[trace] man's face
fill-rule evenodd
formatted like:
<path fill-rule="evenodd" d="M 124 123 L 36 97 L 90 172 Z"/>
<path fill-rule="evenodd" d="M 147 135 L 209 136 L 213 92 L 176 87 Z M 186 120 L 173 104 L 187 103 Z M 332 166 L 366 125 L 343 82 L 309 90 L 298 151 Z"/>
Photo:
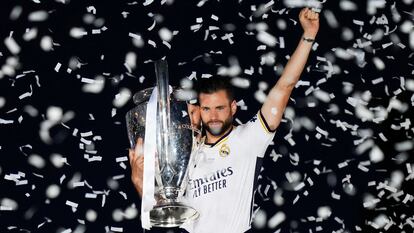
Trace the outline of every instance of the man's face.
<path fill-rule="evenodd" d="M 230 102 L 227 95 L 226 91 L 221 90 L 211 94 L 201 93 L 199 95 L 200 106 L 201 114 L 201 118 L 203 125 L 207 132 L 216 137 L 221 136 L 226 133 L 229 128 L 232 127 L 233 117 L 237 109 L 235 101 Z"/>

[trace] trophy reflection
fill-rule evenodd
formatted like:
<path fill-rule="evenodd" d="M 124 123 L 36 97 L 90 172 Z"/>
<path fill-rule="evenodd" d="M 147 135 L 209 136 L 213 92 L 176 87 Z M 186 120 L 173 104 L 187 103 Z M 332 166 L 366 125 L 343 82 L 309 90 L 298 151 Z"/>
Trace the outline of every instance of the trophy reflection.
<path fill-rule="evenodd" d="M 179 226 L 188 220 L 197 219 L 199 214 L 194 208 L 184 205 L 180 201 L 185 191 L 188 180 L 188 168 L 192 161 L 192 153 L 197 150 L 197 140 L 199 132 L 192 124 L 188 110 L 189 106 L 186 101 L 188 97 L 182 89 L 172 89 L 168 84 L 168 69 L 165 61 L 158 61 L 155 63 L 156 69 L 157 83 L 156 87 L 143 90 L 135 94 L 133 99 L 136 106 L 127 113 L 126 120 L 129 140 L 132 148 L 134 148 L 136 142 L 139 137 L 147 139 L 146 134 L 154 134 L 155 144 L 155 162 L 154 177 L 155 181 L 154 196 L 156 203 L 149 213 L 150 222 L 151 226 L 160 227 L 174 227 Z M 147 119 L 149 108 L 156 109 L 156 113 L 153 118 Z M 157 94 L 156 102 L 150 98 L 155 90 Z M 144 162 L 148 157 L 145 155 Z M 147 146 L 146 141 L 143 147 Z M 155 132 L 150 130 L 155 128 Z"/>

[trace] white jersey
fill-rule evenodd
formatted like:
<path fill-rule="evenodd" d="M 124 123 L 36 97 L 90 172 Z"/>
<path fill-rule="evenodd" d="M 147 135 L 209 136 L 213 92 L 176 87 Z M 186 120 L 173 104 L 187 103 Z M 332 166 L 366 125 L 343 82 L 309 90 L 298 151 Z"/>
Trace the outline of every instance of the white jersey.
<path fill-rule="evenodd" d="M 250 229 L 253 202 L 254 182 L 260 167 L 256 167 L 257 165 L 258 157 L 262 158 L 269 144 L 272 140 L 274 136 L 274 132 L 270 132 L 264 119 L 260 112 L 245 124 L 235 127 L 226 135 L 225 135 L 213 145 L 203 144 L 195 159 L 195 167 L 190 168 L 188 184 L 184 202 L 198 211 L 200 216 L 196 221 L 184 224 L 182 227 L 191 233 L 239 233 L 244 232 Z"/>

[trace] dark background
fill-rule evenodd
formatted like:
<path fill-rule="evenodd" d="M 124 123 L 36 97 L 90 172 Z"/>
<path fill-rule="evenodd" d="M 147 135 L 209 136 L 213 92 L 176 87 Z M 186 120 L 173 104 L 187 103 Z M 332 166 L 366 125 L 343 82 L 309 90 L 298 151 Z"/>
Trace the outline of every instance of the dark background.
<path fill-rule="evenodd" d="M 0 7 L 0 205 L 0 232 L 142 232 L 139 220 L 140 201 L 131 183 L 128 161 L 116 162 L 116 158 L 127 157 L 128 142 L 125 125 L 125 113 L 134 106 L 131 97 L 137 91 L 155 84 L 153 61 L 163 58 L 169 62 L 170 82 L 178 87 L 185 80 L 197 80 L 208 74 L 216 74 L 231 67 L 235 72 L 228 74 L 236 85 L 238 102 L 242 100 L 247 110 L 238 109 L 237 119 L 244 123 L 260 109 L 258 94 L 269 90 L 277 80 L 289 56 L 295 48 L 302 33 L 298 20 L 299 8 L 289 8 L 284 1 L 191 1 L 156 1 L 145 4 L 140 1 L 40 1 L 20 1 L 2 0 Z M 413 178 L 413 64 L 414 35 L 413 30 L 413 1 L 323 1 L 320 31 L 301 80 L 307 82 L 294 90 L 285 117 L 265 158 L 256 199 L 258 210 L 251 232 L 413 232 Z M 272 47 L 257 39 L 258 30 L 264 30 L 278 40 Z M 103 79 L 102 90 L 92 93 L 85 90 L 85 78 L 99 83 Z M 179 32 L 166 45 L 158 32 L 162 29 Z M 113 102 L 120 93 L 126 93 L 127 101 L 116 106 Z M 74 27 L 87 32 L 81 39 L 70 35 Z M 84 156 L 101 156 L 101 161 L 88 161 Z M 67 158 L 62 167 L 54 163 L 57 158 Z M 15 52 L 8 42 L 11 38 L 20 49 Z M 136 56 L 135 61 L 126 66 L 126 56 Z M 35 29 L 38 33 L 29 40 L 26 32 Z M 232 43 L 222 37 L 232 32 Z M 131 38 L 130 33 L 141 36 L 141 41 Z M 86 198 L 87 193 L 97 194 L 94 198 Z M 305 185 L 300 190 L 295 189 L 302 181 Z M 69 202 L 78 203 L 73 210 Z M 198 31 L 191 28 L 200 23 Z M 375 65 L 379 59 L 384 66 Z M 47 45 L 48 37 L 54 44 Z"/>

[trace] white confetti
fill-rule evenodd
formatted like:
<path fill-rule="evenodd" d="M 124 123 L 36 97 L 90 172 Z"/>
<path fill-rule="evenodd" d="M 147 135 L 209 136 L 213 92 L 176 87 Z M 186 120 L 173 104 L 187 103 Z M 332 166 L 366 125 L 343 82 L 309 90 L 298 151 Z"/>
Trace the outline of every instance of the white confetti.
<path fill-rule="evenodd" d="M 142 41 L 143 42 L 142 36 L 138 34 L 132 33 L 130 32 L 128 35 L 132 38 L 138 41 Z"/>
<path fill-rule="evenodd" d="M 72 202 L 68 200 L 67 200 L 65 204 L 74 208 L 77 208 L 78 207 L 78 203 Z"/>
<path fill-rule="evenodd" d="M 16 54 L 20 53 L 21 49 L 20 47 L 12 37 L 7 37 L 4 41 L 4 42 L 6 46 L 12 54 L 16 55 Z"/>
<path fill-rule="evenodd" d="M 88 34 L 87 31 L 84 30 L 86 29 L 80 28 L 75 27 L 70 30 L 70 36 L 74 38 L 79 39 Z"/>
<path fill-rule="evenodd" d="M 278 212 L 268 220 L 268 227 L 272 229 L 276 228 L 278 225 L 284 221 L 285 221 L 286 217 L 285 213 L 280 211 Z"/>
<path fill-rule="evenodd" d="M 411 174 L 413 172 L 411 164 L 407 163 L 406 166 L 408 174 Z"/>
<path fill-rule="evenodd" d="M 335 16 L 332 11 L 331 11 L 327 9 L 323 10 L 323 13 L 326 19 L 326 21 L 331 28 L 338 28 L 339 24 Z"/>
<path fill-rule="evenodd" d="M 122 88 L 120 91 L 120 93 L 116 95 L 114 100 L 113 101 L 113 105 L 118 108 L 119 108 L 125 105 L 131 97 L 131 92 L 130 90 L 126 88 Z"/>
<path fill-rule="evenodd" d="M 113 179 L 116 180 L 122 179 L 126 176 L 123 174 L 121 175 L 113 176 Z"/>
<path fill-rule="evenodd" d="M 191 30 L 195 32 L 199 30 L 202 26 L 202 24 L 194 24 L 196 25 L 192 25 L 190 26 L 190 30 Z"/>
<path fill-rule="evenodd" d="M 231 84 L 235 86 L 236 87 L 242 88 L 244 89 L 248 89 L 246 88 L 250 87 L 250 80 L 248 79 L 237 77 L 235 77 L 231 79 Z"/>
<path fill-rule="evenodd" d="M 48 198 L 53 199 L 59 196 L 60 192 L 60 187 L 58 185 L 54 184 L 50 185 L 46 190 L 46 195 Z"/>
<path fill-rule="evenodd" d="M 86 213 L 86 218 L 89 222 L 93 222 L 97 219 L 97 215 L 98 216 L 96 211 L 91 209 L 89 209 Z"/>
<path fill-rule="evenodd" d="M 112 217 L 114 221 L 119 222 L 123 220 L 123 214 L 122 210 L 118 209 L 115 209 L 112 213 Z"/>
<path fill-rule="evenodd" d="M 226 40 L 231 44 L 235 43 L 234 42 L 232 39 L 233 35 L 233 33 L 226 33 L 225 35 L 221 37 L 222 40 Z"/>
<path fill-rule="evenodd" d="M 279 47 L 281 48 L 285 48 L 285 44 L 284 37 L 279 37 Z"/>
<path fill-rule="evenodd" d="M 326 219 L 330 217 L 332 213 L 331 208 L 328 206 L 322 206 L 318 208 L 317 213 L 320 218 L 325 219 Z"/>
<path fill-rule="evenodd" d="M 386 43 L 382 44 L 382 48 L 384 49 L 394 44 L 392 43 L 394 42 L 388 42 L 390 43 Z"/>
<path fill-rule="evenodd" d="M 342 10 L 347 11 L 355 11 L 359 8 L 357 6 L 354 2 L 348 0 L 342 0 L 339 5 Z"/>
<path fill-rule="evenodd" d="M 114 232 L 123 232 L 123 228 L 121 227 L 111 227 L 110 230 Z"/>
<path fill-rule="evenodd" d="M 384 157 L 384 153 L 382 151 L 378 146 L 374 146 L 370 152 L 369 155 L 371 161 L 375 163 L 377 163 L 383 161 Z"/>
<path fill-rule="evenodd" d="M 148 40 L 148 44 L 149 44 L 155 48 L 157 47 L 156 44 L 156 42 L 152 40 Z"/>
<path fill-rule="evenodd" d="M 138 211 L 136 207 L 135 206 L 131 206 L 127 208 L 124 213 L 124 217 L 127 219 L 133 219 L 138 215 Z"/>
<path fill-rule="evenodd" d="M 8 120 L 0 118 L 0 124 L 12 124 L 15 122 L 12 120 Z"/>
<path fill-rule="evenodd" d="M 400 188 L 404 179 L 404 175 L 402 171 L 398 170 L 391 172 L 391 179 L 390 186 L 397 188 Z"/>
<path fill-rule="evenodd" d="M 382 214 L 381 214 L 374 219 L 374 222 L 370 223 L 372 224 L 370 225 L 376 229 L 380 229 L 384 227 L 389 221 L 388 217 L 386 215 Z"/>
<path fill-rule="evenodd" d="M 329 137 L 328 136 L 329 133 L 326 131 L 320 128 L 319 127 L 318 125 L 316 128 L 316 131 L 325 136 L 325 137 Z"/>
<path fill-rule="evenodd" d="M 88 160 L 88 162 L 101 161 L 102 161 L 102 156 L 94 156 L 87 158 Z"/>
<path fill-rule="evenodd" d="M 63 156 L 59 154 L 53 153 L 52 155 L 51 153 L 50 159 L 52 163 L 55 167 L 60 168 L 65 164 L 67 163 L 67 159 L 63 157 Z"/>
<path fill-rule="evenodd" d="M 167 28 L 161 28 L 158 33 L 159 33 L 160 38 L 164 41 L 170 42 L 173 37 L 173 35 L 171 31 Z"/>
<path fill-rule="evenodd" d="M 73 188 L 78 187 L 82 187 L 86 184 L 83 182 L 73 182 L 72 186 Z"/>
<path fill-rule="evenodd" d="M 357 25 L 362 26 L 364 25 L 364 22 L 359 20 L 355 20 L 354 18 L 353 23 Z"/>
<path fill-rule="evenodd" d="M 61 233 L 72 233 L 72 229 L 68 228 L 70 229 L 66 229 L 60 232 Z"/>
<path fill-rule="evenodd" d="M 358 166 L 358 169 L 362 170 L 363 172 L 367 172 L 370 170 L 364 166 L 360 164 Z"/>
<path fill-rule="evenodd" d="M 380 8 L 384 8 L 386 5 L 386 0 L 368 0 L 367 5 L 367 13 L 370 15 L 375 15 L 377 13 L 377 9 Z"/>
<path fill-rule="evenodd" d="M 56 72 L 60 72 L 59 71 L 62 65 L 61 63 L 57 63 L 54 69 Z"/>
<path fill-rule="evenodd" d="M 4 106 L 6 103 L 6 99 L 4 97 L 0 96 L 0 108 L 4 107 Z"/>
<path fill-rule="evenodd" d="M 116 158 L 116 162 L 121 162 L 128 161 L 128 157 L 126 156 L 122 156 L 124 157 L 118 157 Z"/>
<path fill-rule="evenodd" d="M 37 168 L 40 169 L 44 168 L 46 163 L 45 164 L 45 160 L 40 156 L 36 154 L 31 154 L 33 155 L 30 155 L 28 159 L 28 163 Z"/>
<path fill-rule="evenodd" d="M 96 199 L 97 198 L 97 194 L 93 193 L 86 193 L 85 196 L 85 198 Z"/>
<path fill-rule="evenodd" d="M 375 85 L 384 81 L 383 77 L 379 77 L 379 78 L 372 80 L 372 83 Z"/>
<path fill-rule="evenodd" d="M 411 30 L 410 35 L 409 33 L 409 38 L 410 48 L 413 49 L 414 49 L 414 31 Z"/>
<path fill-rule="evenodd" d="M 31 29 L 27 29 L 23 36 L 23 38 L 25 41 L 29 41 L 32 40 L 36 38 L 38 33 L 38 29 L 36 28 L 29 28 Z"/>
<path fill-rule="evenodd" d="M 28 17 L 29 21 L 35 22 L 39 22 L 44 21 L 48 18 L 48 13 L 45 11 L 37 11 L 30 13 Z"/>
<path fill-rule="evenodd" d="M 17 20 L 20 16 L 22 12 L 22 9 L 24 9 L 20 6 L 15 6 L 12 10 L 10 14 L 10 19 L 13 20 Z"/>
<path fill-rule="evenodd" d="M 62 119 L 63 115 L 63 111 L 62 108 L 55 106 L 50 106 L 47 110 L 46 117 L 47 115 L 48 120 L 52 121 L 53 122 L 58 122 Z"/>
<path fill-rule="evenodd" d="M 95 82 L 95 80 L 93 79 L 82 77 L 81 80 L 81 82 L 89 84 L 94 84 Z"/>
<path fill-rule="evenodd" d="M 374 65 L 375 65 L 378 70 L 383 70 L 385 69 L 385 65 L 383 61 L 379 58 L 378 57 L 374 57 L 373 60 Z"/>
<path fill-rule="evenodd" d="M 60 183 L 61 185 L 66 178 L 66 176 L 64 173 L 60 178 Z"/>
<path fill-rule="evenodd" d="M 375 22 L 376 24 L 380 25 L 384 25 L 388 24 L 388 20 L 386 16 L 383 14 L 382 16 L 377 18 Z"/>
<path fill-rule="evenodd" d="M 407 204 L 407 203 L 410 199 L 412 202 L 413 196 L 409 195 L 411 194 L 406 194 L 406 195 L 402 202 L 405 204 Z"/>
<path fill-rule="evenodd" d="M 319 89 L 320 90 L 315 90 L 313 93 L 316 98 L 326 103 L 329 103 L 331 101 L 331 97 L 330 97 L 329 93 L 326 92 Z"/>
<path fill-rule="evenodd" d="M 9 210 L 7 211 L 16 210 L 18 207 L 18 203 L 16 201 L 9 198 L 3 198 L 2 200 L 1 198 L 0 206 L 0 210 Z"/>
<path fill-rule="evenodd" d="M 295 191 L 298 191 L 305 187 L 305 183 L 302 182 L 300 183 L 296 186 L 294 188 Z"/>
<path fill-rule="evenodd" d="M 89 6 L 85 9 L 87 9 L 87 12 L 94 14 L 96 14 L 96 8 L 93 6 Z"/>
<path fill-rule="evenodd" d="M 334 194 L 336 193 L 332 192 L 331 195 L 332 198 L 338 200 L 340 200 L 341 196 L 338 194 Z"/>
<path fill-rule="evenodd" d="M 211 19 L 212 19 L 216 21 L 220 20 L 219 19 L 219 17 L 213 14 L 211 15 Z"/>
<path fill-rule="evenodd" d="M 49 36 L 45 36 L 41 38 L 40 46 L 44 51 L 49 52 L 47 51 L 52 51 L 53 49 L 53 41 L 51 37 Z"/>
<path fill-rule="evenodd" d="M 284 5 L 290 8 L 300 8 L 307 7 L 311 8 L 320 9 L 322 6 L 321 2 L 316 0 L 284 0 Z"/>
<path fill-rule="evenodd" d="M 395 144 L 395 149 L 400 152 L 403 151 L 408 151 L 412 149 L 413 149 L 414 145 L 414 142 L 410 140 L 405 141 L 401 142 Z"/>
<path fill-rule="evenodd" d="M 275 46 L 277 42 L 275 37 L 272 35 L 264 31 L 259 31 L 256 38 L 257 38 L 257 40 L 267 45 L 268 46 L 274 47 Z"/>
<path fill-rule="evenodd" d="M 24 98 L 32 96 L 33 92 L 32 87 L 32 85 L 30 85 L 30 92 L 27 92 L 19 96 L 19 99 L 24 99 Z"/>
<path fill-rule="evenodd" d="M 144 0 L 146 1 L 142 3 L 144 4 L 142 5 L 147 6 L 151 4 L 155 1 L 153 0 Z"/>
<path fill-rule="evenodd" d="M 28 180 L 20 180 L 16 182 L 16 186 L 23 185 L 24 185 L 28 184 Z"/>

